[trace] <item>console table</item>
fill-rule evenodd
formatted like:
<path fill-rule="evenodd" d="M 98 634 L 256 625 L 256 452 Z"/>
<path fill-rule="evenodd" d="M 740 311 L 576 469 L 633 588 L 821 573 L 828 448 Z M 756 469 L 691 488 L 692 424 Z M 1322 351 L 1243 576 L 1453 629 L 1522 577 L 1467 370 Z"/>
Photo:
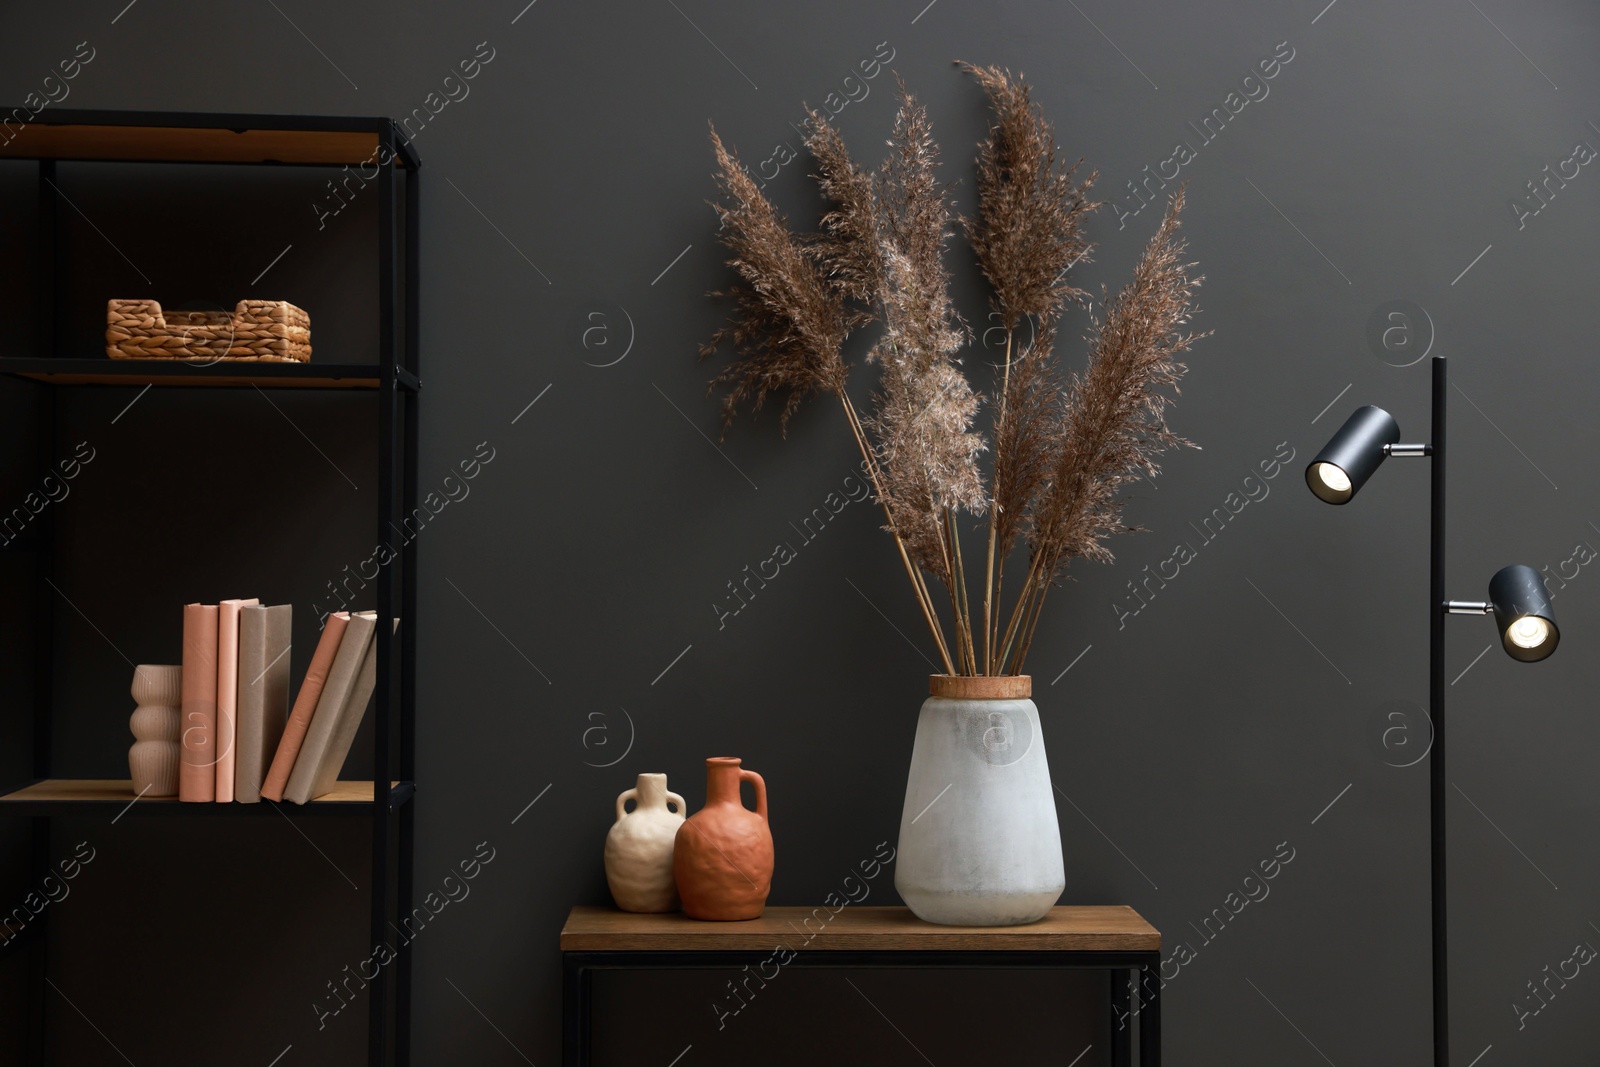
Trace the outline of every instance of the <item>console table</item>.
<path fill-rule="evenodd" d="M 1131 1067 L 1134 1061 L 1133 1018 L 1138 1020 L 1138 1065 L 1160 1067 L 1159 963 L 1161 934 L 1132 909 L 1124 906 L 1059 906 L 1037 923 L 1013 927 L 954 927 L 924 923 L 902 907 L 844 907 L 834 912 L 827 908 L 769 907 L 761 919 L 736 922 L 702 922 L 677 914 L 643 915 L 596 907 L 573 907 L 559 938 L 564 967 L 563 1046 L 565 1067 L 589 1067 L 591 1044 L 592 972 L 601 969 L 784 967 L 981 968 L 1007 967 L 1107 969 L 1110 973 L 1111 1057 L 1114 1067 Z"/>

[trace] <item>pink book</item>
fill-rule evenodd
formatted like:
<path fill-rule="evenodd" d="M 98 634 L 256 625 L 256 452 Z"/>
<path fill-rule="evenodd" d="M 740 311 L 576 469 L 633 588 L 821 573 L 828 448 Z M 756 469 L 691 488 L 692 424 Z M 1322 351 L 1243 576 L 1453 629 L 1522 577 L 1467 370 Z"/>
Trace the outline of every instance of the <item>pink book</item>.
<path fill-rule="evenodd" d="M 217 690 L 218 606 L 195 603 L 184 605 L 181 689 L 182 730 L 179 775 L 179 800 L 185 802 L 212 802 L 215 796 L 214 745 Z"/>
<path fill-rule="evenodd" d="M 350 617 L 347 611 L 327 615 L 322 633 L 291 711 L 261 791 L 261 797 L 280 802 L 318 704 L 328 672 L 335 658 Z"/>
<path fill-rule="evenodd" d="M 215 801 L 225 803 L 233 802 L 236 759 L 239 612 L 242 607 L 259 605 L 257 598 L 220 601 L 218 617 L 217 687 L 217 712 L 215 770 Z"/>

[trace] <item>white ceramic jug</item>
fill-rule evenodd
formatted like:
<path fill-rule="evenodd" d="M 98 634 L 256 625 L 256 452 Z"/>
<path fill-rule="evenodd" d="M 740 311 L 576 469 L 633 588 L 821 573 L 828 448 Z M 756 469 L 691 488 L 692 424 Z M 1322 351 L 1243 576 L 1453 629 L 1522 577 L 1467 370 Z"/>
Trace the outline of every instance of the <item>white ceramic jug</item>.
<path fill-rule="evenodd" d="M 660 773 L 641 773 L 634 788 L 621 793 L 616 800 L 616 820 L 607 835 L 604 856 L 607 878 L 616 907 L 628 912 L 651 913 L 677 911 L 679 904 L 673 866 L 675 837 L 685 818 L 686 806 L 682 797 L 667 790 L 667 775 Z M 630 813 L 625 807 L 630 798 L 637 803 Z"/>

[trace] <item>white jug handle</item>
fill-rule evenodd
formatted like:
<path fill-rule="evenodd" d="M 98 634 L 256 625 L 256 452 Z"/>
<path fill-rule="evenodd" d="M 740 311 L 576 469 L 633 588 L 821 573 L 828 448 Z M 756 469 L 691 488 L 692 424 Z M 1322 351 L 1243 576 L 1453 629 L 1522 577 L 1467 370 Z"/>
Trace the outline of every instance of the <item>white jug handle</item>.
<path fill-rule="evenodd" d="M 625 816 L 625 804 L 630 799 L 634 800 L 637 806 L 638 798 L 638 792 L 637 788 L 631 788 L 618 795 L 616 803 L 616 819 L 619 823 Z"/>
<path fill-rule="evenodd" d="M 665 794 L 667 802 L 675 803 L 677 807 L 677 814 L 681 817 L 686 816 L 686 803 L 683 797 L 668 790 Z"/>

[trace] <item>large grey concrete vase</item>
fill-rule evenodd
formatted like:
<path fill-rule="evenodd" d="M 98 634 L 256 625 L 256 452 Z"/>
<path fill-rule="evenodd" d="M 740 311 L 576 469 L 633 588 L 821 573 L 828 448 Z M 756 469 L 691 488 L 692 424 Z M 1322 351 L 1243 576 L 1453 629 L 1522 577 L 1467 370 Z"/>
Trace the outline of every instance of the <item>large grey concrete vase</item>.
<path fill-rule="evenodd" d="M 1024 924 L 1043 918 L 1064 890 L 1064 867 L 1055 803 L 1037 709 L 1031 699 L 1031 677 L 933 677 L 918 721 L 902 817 L 896 863 L 895 887 L 911 911 L 926 921 L 950 925 L 995 926 Z"/>

